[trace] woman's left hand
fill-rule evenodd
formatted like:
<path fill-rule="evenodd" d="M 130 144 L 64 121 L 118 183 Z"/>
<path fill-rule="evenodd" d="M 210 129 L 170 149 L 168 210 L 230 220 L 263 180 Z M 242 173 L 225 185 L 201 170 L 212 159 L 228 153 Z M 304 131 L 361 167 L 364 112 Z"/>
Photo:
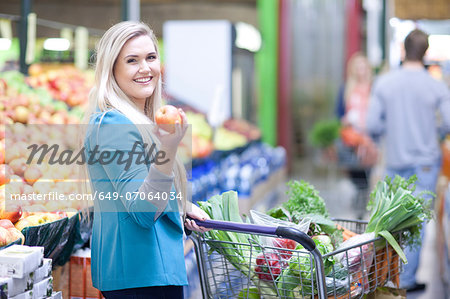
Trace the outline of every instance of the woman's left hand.
<path fill-rule="evenodd" d="M 191 218 L 201 220 L 209 220 L 210 218 L 207 213 L 194 204 L 191 204 L 190 211 L 188 206 L 188 211 L 185 213 Z M 201 226 L 198 226 L 195 222 L 195 221 L 189 219 L 185 219 L 185 227 L 190 230 L 192 231 L 201 232 L 206 232 L 212 230 Z"/>

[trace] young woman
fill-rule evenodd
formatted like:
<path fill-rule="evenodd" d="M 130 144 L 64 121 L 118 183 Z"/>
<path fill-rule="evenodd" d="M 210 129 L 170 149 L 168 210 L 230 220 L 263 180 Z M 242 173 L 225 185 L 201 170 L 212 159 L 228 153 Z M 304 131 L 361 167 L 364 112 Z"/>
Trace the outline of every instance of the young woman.
<path fill-rule="evenodd" d="M 206 228 L 198 227 L 192 220 L 181 220 L 187 215 L 193 218 L 203 220 L 209 218 L 201 209 L 186 200 L 186 170 L 176 157 L 177 148 L 187 129 L 187 118 L 181 109 L 182 122 L 176 124 L 174 133 L 161 133 L 154 123 L 155 113 L 161 104 L 161 86 L 159 53 L 156 39 L 151 29 L 146 24 L 126 21 L 112 26 L 103 36 L 97 46 L 95 83 L 89 97 L 90 105 L 88 111 L 89 122 L 85 139 L 85 147 L 88 158 L 88 171 L 94 197 L 93 231 L 91 241 L 91 261 L 93 285 L 100 290 L 106 298 L 183 298 L 182 286 L 187 284 L 183 248 L 183 224 L 189 230 L 204 232 Z"/>
<path fill-rule="evenodd" d="M 355 204 L 358 218 L 364 218 L 366 211 L 366 205 L 368 197 L 369 184 L 371 168 L 377 160 L 378 154 L 375 146 L 371 139 L 366 133 L 366 124 L 367 112 L 369 104 L 372 81 L 372 70 L 369 62 L 366 56 L 361 53 L 355 53 L 348 62 L 347 67 L 346 83 L 341 87 L 337 98 L 336 111 L 336 115 L 340 119 L 343 129 L 341 132 L 341 139 L 337 145 L 339 162 L 347 171 L 350 179 L 357 189 L 357 194 L 355 200 Z M 356 139 L 360 140 L 354 144 Z"/>
<path fill-rule="evenodd" d="M 336 110 L 337 114 L 343 125 L 348 125 L 352 126 L 357 130 L 361 132 L 365 131 L 366 118 L 370 95 L 370 91 L 372 83 L 372 70 L 368 60 L 362 53 L 355 53 L 350 59 L 347 65 L 347 75 L 345 85 L 341 88 L 339 92 Z"/>

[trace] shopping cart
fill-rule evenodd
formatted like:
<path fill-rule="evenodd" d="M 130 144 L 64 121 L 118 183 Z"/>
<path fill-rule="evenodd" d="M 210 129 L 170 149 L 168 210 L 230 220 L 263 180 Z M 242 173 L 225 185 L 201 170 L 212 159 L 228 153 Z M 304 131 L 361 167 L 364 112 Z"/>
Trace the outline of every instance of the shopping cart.
<path fill-rule="evenodd" d="M 372 167 L 361 164 L 361 159 L 364 153 L 360 152 L 358 156 L 355 148 L 347 146 L 339 139 L 336 143 L 338 166 L 341 169 L 346 171 L 349 178 L 356 190 L 352 205 L 357 215 L 357 219 L 363 219 L 366 213 L 366 208 L 369 197 L 369 185 L 370 175 Z"/>
<path fill-rule="evenodd" d="M 400 262 L 398 256 L 383 238 L 377 238 L 337 251 L 322 255 L 316 246 L 315 242 L 306 234 L 294 228 L 281 226 L 273 227 L 250 224 L 208 220 L 204 221 L 195 220 L 198 225 L 217 230 L 248 234 L 248 243 L 237 243 L 208 239 L 205 234 L 197 234 L 193 236 L 203 298 L 336 298 L 359 298 L 390 281 L 398 286 L 398 278 L 400 270 Z M 258 243 L 256 236 L 280 237 L 294 240 L 302 245 L 306 250 L 291 250 L 292 258 L 288 261 L 295 266 L 270 263 L 270 254 L 267 258 L 267 268 L 283 267 L 283 271 L 276 271 L 270 270 L 271 279 L 261 280 L 255 272 L 257 255 L 266 252 L 287 253 L 278 247 L 265 246 Z M 339 224 L 357 233 L 363 233 L 367 224 L 363 221 L 335 220 Z M 236 248 L 237 245 L 248 258 L 238 265 L 229 251 L 211 250 L 215 248 Z M 360 252 L 360 257 L 356 258 L 355 252 Z M 344 263 L 332 263 L 338 259 Z M 401 242 L 400 234 L 394 234 L 399 237 Z"/>

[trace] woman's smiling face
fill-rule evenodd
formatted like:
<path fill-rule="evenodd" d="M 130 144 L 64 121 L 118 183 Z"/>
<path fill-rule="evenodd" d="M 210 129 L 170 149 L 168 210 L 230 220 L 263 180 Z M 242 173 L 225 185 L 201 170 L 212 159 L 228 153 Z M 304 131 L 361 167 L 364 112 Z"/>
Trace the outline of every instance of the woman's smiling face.
<path fill-rule="evenodd" d="M 119 86 L 126 95 L 139 107 L 143 109 L 145 104 L 145 100 L 153 94 L 160 78 L 160 61 L 153 42 L 149 36 L 145 35 L 140 35 L 127 41 L 121 50 L 114 66 L 114 76 Z"/>

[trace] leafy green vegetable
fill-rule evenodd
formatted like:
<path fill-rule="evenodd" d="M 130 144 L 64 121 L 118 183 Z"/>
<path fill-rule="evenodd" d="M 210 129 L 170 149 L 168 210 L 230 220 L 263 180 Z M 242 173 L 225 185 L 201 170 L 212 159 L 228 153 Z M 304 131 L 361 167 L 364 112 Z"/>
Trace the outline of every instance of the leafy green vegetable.
<path fill-rule="evenodd" d="M 272 291 L 276 294 L 273 283 L 270 283 L 259 280 L 250 267 L 255 264 L 255 259 L 262 247 L 249 245 L 250 240 L 254 244 L 261 244 L 259 237 L 260 236 L 219 230 L 212 230 L 205 233 L 207 242 L 210 247 L 210 254 L 215 251 L 223 256 L 227 260 L 246 277 L 251 273 L 250 278 L 255 285 L 263 285 L 269 292 Z M 238 200 L 238 194 L 234 191 L 229 191 L 212 197 L 207 202 L 198 202 L 199 206 L 214 220 L 230 221 L 244 223 L 239 213 Z M 207 241 L 209 240 L 216 240 L 222 242 Z"/>
<path fill-rule="evenodd" d="M 324 200 L 319 195 L 318 191 L 311 185 L 305 181 L 290 180 L 286 185 L 290 188 L 287 192 L 288 200 L 281 205 L 293 217 L 294 222 L 300 219 L 294 219 L 302 215 L 313 214 L 321 215 L 328 218 L 329 214 L 326 208 Z M 268 214 L 272 217 L 289 221 L 289 214 L 279 210 L 281 208 L 276 208 L 269 211 Z M 284 218 L 279 218 L 276 216 L 281 216 Z M 296 215 L 292 215 L 295 211 Z"/>
<path fill-rule="evenodd" d="M 423 196 L 425 194 L 434 194 L 428 191 L 424 192 L 417 195 L 413 194 L 417 177 L 414 175 L 407 180 L 397 175 L 392 181 L 388 176 L 384 181 L 379 182 L 371 194 L 368 209 L 372 211 L 368 224 L 366 228 L 366 232 L 374 232 L 376 237 L 379 235 L 385 238 L 406 264 L 406 258 L 400 246 L 391 233 L 407 230 L 407 241 L 408 245 L 416 245 L 420 243 L 420 232 L 423 222 L 432 219 L 432 211 L 430 207 L 431 200 L 427 201 Z"/>
<path fill-rule="evenodd" d="M 321 148 L 325 148 L 331 146 L 338 137 L 339 137 L 340 123 L 336 118 L 331 120 L 322 120 L 315 123 L 312 129 L 309 134 L 309 140 L 313 146 Z"/>
<path fill-rule="evenodd" d="M 300 292 L 303 297 L 313 294 L 313 290 L 317 293 L 316 273 L 313 258 L 308 252 L 304 251 L 303 253 L 296 254 L 289 260 L 289 264 L 288 266 L 277 279 L 278 283 L 278 289 L 282 291 L 282 296 L 287 297 L 295 297 L 296 293 Z M 333 246 L 329 237 L 324 235 L 313 239 L 318 249 L 323 256 L 333 251 Z M 335 262 L 332 256 L 328 256 L 327 258 L 324 258 L 324 265 L 325 275 L 329 274 L 332 270 Z M 297 245 L 296 250 L 305 250 L 302 245 Z"/>
<path fill-rule="evenodd" d="M 249 288 L 248 291 L 245 289 L 241 290 L 241 292 L 239 293 L 237 298 L 240 299 L 260 299 L 260 293 L 258 289 L 259 288 Z"/>
<path fill-rule="evenodd" d="M 311 236 L 324 233 L 328 234 L 332 239 L 334 245 L 342 243 L 342 232 L 336 228 L 335 224 L 329 217 L 324 200 L 320 197 L 318 192 L 312 185 L 305 181 L 292 180 L 287 183 L 289 188 L 287 192 L 288 200 L 282 204 L 282 206 L 274 208 L 268 211 L 267 214 L 275 218 L 296 223 L 299 223 L 302 219 L 307 218 L 311 219 L 310 231 L 307 233 Z"/>

